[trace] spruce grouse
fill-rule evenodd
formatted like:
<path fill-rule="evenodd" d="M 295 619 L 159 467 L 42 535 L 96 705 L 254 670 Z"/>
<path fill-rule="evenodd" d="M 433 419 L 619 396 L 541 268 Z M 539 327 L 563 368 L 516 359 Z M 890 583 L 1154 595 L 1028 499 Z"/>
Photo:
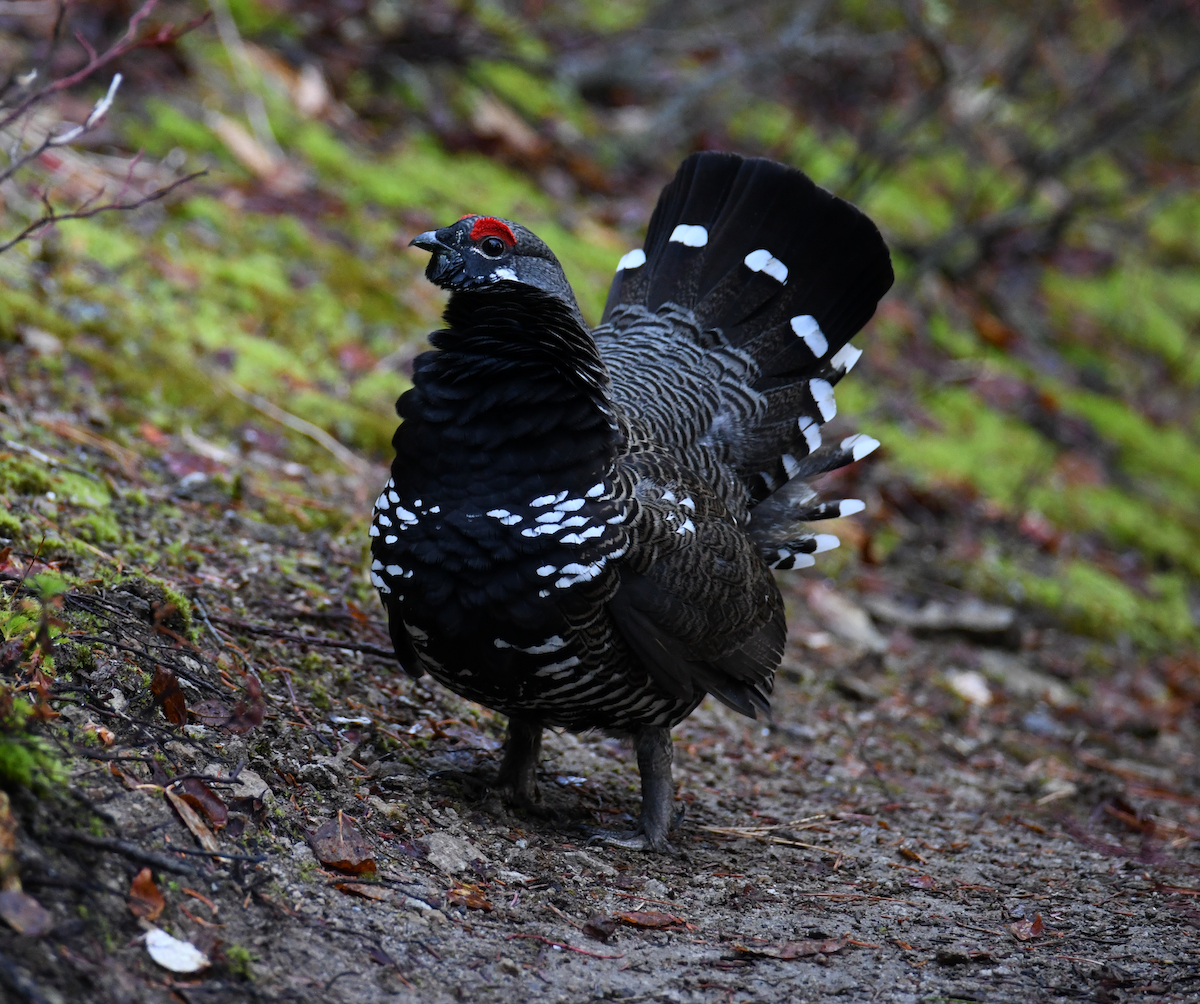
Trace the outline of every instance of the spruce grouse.
<path fill-rule="evenodd" d="M 870 219 L 793 168 L 726 153 L 699 153 L 688 157 L 658 200 L 644 246 L 621 257 L 600 326 L 590 331 L 557 259 L 544 242 L 518 223 L 474 214 L 411 241 L 432 254 L 426 278 L 450 292 L 442 329 L 414 364 L 413 387 L 400 398 L 392 475 L 373 509 L 372 579 L 387 610 L 398 663 L 413 677 L 428 672 L 447 688 L 509 716 L 509 732 L 498 783 L 515 804 L 535 805 L 542 728 L 597 729 L 634 738 L 642 781 L 641 821 L 626 845 L 664 850 L 672 823 L 671 729 L 709 695 L 749 717 L 766 712 L 786 633 L 783 604 L 772 570 L 807 566 L 838 538 L 811 532 L 806 523 L 861 510 L 858 500 L 821 501 L 805 480 L 859 459 L 879 444 L 861 434 L 823 445 L 820 427 L 836 414 L 833 386 L 860 357 L 848 340 L 869 320 L 894 279 L 887 247 Z"/>

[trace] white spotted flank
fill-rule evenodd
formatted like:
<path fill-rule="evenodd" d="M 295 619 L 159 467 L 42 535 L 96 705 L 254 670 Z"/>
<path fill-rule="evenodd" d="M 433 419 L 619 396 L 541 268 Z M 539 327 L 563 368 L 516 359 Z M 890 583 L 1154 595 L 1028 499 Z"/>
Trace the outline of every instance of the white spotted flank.
<path fill-rule="evenodd" d="M 836 402 L 832 385 L 827 380 L 817 379 L 811 379 L 809 385 L 811 394 L 819 410 L 823 422 L 828 422 L 836 416 Z"/>

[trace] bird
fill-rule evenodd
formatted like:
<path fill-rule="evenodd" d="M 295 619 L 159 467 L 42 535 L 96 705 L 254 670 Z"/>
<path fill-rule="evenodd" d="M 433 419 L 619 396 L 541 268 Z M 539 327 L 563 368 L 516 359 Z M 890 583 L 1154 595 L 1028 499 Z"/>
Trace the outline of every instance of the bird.
<path fill-rule="evenodd" d="M 399 666 L 507 716 L 508 730 L 496 785 L 510 804 L 535 810 L 543 805 L 537 779 L 544 728 L 601 732 L 633 740 L 643 798 L 635 829 L 601 835 L 619 846 L 668 853 L 676 823 L 671 731 L 709 695 L 750 719 L 768 714 L 774 674 L 784 651 L 787 624 L 775 571 L 812 566 L 815 554 L 837 545 L 836 536 L 812 532 L 812 522 L 862 511 L 861 500 L 820 498 L 810 479 L 863 458 L 880 444 L 863 433 L 824 443 L 821 429 L 836 413 L 834 386 L 862 355 L 849 341 L 867 322 L 894 280 L 888 247 L 871 219 L 796 169 L 764 158 L 704 150 L 685 159 L 658 199 L 643 246 L 620 257 L 599 326 L 589 328 L 558 259 L 544 242 L 519 222 L 473 213 L 410 242 L 431 255 L 424 276 L 449 294 L 440 329 L 413 364 L 412 387 L 399 398 L 391 475 L 373 507 L 370 576 L 386 611 Z"/>

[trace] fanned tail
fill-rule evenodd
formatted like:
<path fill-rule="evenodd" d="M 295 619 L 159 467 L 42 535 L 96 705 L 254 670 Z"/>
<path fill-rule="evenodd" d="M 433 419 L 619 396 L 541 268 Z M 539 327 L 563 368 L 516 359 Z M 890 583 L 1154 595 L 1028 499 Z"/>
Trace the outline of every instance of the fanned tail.
<path fill-rule="evenodd" d="M 865 436 L 849 437 L 836 447 L 822 444 L 821 427 L 837 414 L 833 387 L 862 354 L 848 342 L 869 319 L 894 279 L 888 250 L 876 226 L 858 209 L 819 187 L 801 172 L 768 160 L 708 152 L 691 155 L 661 194 L 643 248 L 623 257 L 610 291 L 603 319 L 619 332 L 623 320 L 678 307 L 691 312 L 700 330 L 714 334 L 718 347 L 752 358 L 758 372 L 748 389 L 758 396 L 754 412 L 744 411 L 733 425 L 709 430 L 709 438 L 731 446 L 738 474 L 755 506 L 750 530 L 765 558 L 781 568 L 813 563 L 809 556 L 829 546 L 829 535 L 801 535 L 798 523 L 848 514 L 854 501 L 818 502 L 802 480 L 862 458 L 879 443 Z"/>

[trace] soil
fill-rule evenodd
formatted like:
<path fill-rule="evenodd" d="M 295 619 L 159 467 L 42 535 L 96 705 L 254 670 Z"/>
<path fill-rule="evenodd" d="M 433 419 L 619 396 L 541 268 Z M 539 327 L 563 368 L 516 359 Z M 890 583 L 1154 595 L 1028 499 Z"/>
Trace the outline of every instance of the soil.
<path fill-rule="evenodd" d="M 837 582 L 789 572 L 790 645 L 778 679 L 771 721 L 750 721 L 709 702 L 674 731 L 681 820 L 670 856 L 627 851 L 592 840 L 587 827 L 627 827 L 638 810 L 638 774 L 630 748 L 605 736 L 546 733 L 543 817 L 510 811 L 489 791 L 505 726 L 499 716 L 395 670 L 381 613 L 362 589 L 363 541 L 260 524 L 163 476 L 135 503 L 118 471 L 108 470 L 121 514 L 152 544 L 181 544 L 180 563 L 117 577 L 100 551 L 50 561 L 76 583 L 49 610 L 63 627 L 43 694 L 58 716 L 46 728 L 69 756 L 70 781 L 40 796 L 14 791 L 21 883 L 54 920 L 41 938 L 0 927 L 0 980 L 5 1000 L 38 1002 L 433 1001 L 887 1001 L 1192 1001 L 1200 999 L 1200 780 L 1195 751 L 1200 669 L 1190 658 L 1153 660 L 974 603 L 968 595 L 931 583 L 921 538 L 908 542 L 880 566 L 849 565 Z M 197 974 L 174 974 L 151 960 L 129 891 L 145 866 L 166 904 L 154 924 L 207 953 L 212 965 Z M 209 824 L 219 853 L 207 854 L 163 790 L 186 773 L 211 779 L 193 819 Z M 5 594 L 29 603 L 29 555 L 14 545 Z M 106 457 L 57 442 L 58 454 L 100 468 Z M 941 620 L 911 604 L 913 596 L 941 597 Z M 45 500 L 11 499 L 12 512 L 31 518 Z M 7 674 L 36 684 L 36 655 Z M 167 587 L 190 599 L 192 624 Z M 949 539 L 945 522 L 927 533 Z"/>

